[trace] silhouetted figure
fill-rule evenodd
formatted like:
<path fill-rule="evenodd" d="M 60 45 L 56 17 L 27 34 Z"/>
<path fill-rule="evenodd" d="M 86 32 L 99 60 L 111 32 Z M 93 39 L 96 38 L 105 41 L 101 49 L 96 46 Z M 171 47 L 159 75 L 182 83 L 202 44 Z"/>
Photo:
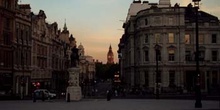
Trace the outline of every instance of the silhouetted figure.
<path fill-rule="evenodd" d="M 110 101 L 111 100 L 111 96 L 112 96 L 111 90 L 108 90 L 107 93 L 107 101 Z"/>
<path fill-rule="evenodd" d="M 72 51 L 71 56 L 71 67 L 77 67 L 78 65 L 79 59 L 78 50 L 75 45 L 71 50 Z"/>
<path fill-rule="evenodd" d="M 36 93 L 34 91 L 33 96 L 33 102 L 36 102 Z"/>
<path fill-rule="evenodd" d="M 70 102 L 70 93 L 68 93 L 67 96 L 67 102 Z"/>
<path fill-rule="evenodd" d="M 42 101 L 45 101 L 45 95 L 43 91 L 42 94 Z"/>

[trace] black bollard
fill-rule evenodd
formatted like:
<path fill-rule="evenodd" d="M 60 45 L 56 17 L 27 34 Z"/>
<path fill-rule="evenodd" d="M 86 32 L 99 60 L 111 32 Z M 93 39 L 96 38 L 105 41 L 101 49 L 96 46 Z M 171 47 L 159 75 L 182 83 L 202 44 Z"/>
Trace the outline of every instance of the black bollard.
<path fill-rule="evenodd" d="M 42 91 L 42 101 L 45 101 L 44 91 L 43 93 Z"/>
<path fill-rule="evenodd" d="M 33 102 L 36 102 L 36 95 L 37 94 L 33 93 Z"/>
<path fill-rule="evenodd" d="M 110 101 L 111 99 L 111 93 L 110 89 L 107 93 L 107 101 Z"/>
<path fill-rule="evenodd" d="M 67 102 L 70 102 L 70 93 L 68 93 L 67 96 Z"/>

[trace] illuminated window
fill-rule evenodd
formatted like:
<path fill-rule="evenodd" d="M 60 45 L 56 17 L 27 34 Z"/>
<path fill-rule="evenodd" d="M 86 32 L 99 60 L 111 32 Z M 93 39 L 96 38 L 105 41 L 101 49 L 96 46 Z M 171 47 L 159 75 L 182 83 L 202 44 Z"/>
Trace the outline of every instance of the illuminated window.
<path fill-rule="evenodd" d="M 187 34 L 185 36 L 185 44 L 190 44 L 190 36 L 191 35 Z"/>
<path fill-rule="evenodd" d="M 204 44 L 204 35 L 200 34 L 202 35 L 199 35 L 199 44 Z"/>
<path fill-rule="evenodd" d="M 175 59 L 174 50 L 170 50 L 168 51 L 169 53 L 169 61 L 174 61 Z"/>
<path fill-rule="evenodd" d="M 174 43 L 174 34 L 173 33 L 169 33 L 168 36 L 168 42 L 170 43 Z"/>
<path fill-rule="evenodd" d="M 155 34 L 155 43 L 159 43 L 160 41 L 160 34 L 156 33 L 158 34 Z"/>

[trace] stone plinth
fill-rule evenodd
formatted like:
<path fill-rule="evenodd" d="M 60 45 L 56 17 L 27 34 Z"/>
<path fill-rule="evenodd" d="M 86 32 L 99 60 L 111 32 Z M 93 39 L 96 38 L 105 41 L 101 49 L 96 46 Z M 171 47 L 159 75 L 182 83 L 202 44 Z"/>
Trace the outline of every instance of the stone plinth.
<path fill-rule="evenodd" d="M 73 67 L 68 69 L 69 75 L 69 86 L 67 87 L 66 94 L 66 101 L 68 98 L 67 99 L 68 95 L 69 93 L 70 95 L 70 101 L 77 101 L 81 100 L 82 96 L 81 87 L 79 85 L 79 75 L 80 69 L 77 67 Z"/>

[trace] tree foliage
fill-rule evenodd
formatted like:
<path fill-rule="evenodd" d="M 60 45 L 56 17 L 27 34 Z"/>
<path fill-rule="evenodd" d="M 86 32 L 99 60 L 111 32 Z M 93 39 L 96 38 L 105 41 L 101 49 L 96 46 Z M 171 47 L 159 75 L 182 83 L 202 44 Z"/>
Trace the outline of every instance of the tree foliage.
<path fill-rule="evenodd" d="M 106 79 L 110 79 L 114 78 L 114 74 L 118 72 L 119 70 L 120 69 L 118 64 L 108 64 L 96 63 L 96 78 L 106 80 Z"/>

